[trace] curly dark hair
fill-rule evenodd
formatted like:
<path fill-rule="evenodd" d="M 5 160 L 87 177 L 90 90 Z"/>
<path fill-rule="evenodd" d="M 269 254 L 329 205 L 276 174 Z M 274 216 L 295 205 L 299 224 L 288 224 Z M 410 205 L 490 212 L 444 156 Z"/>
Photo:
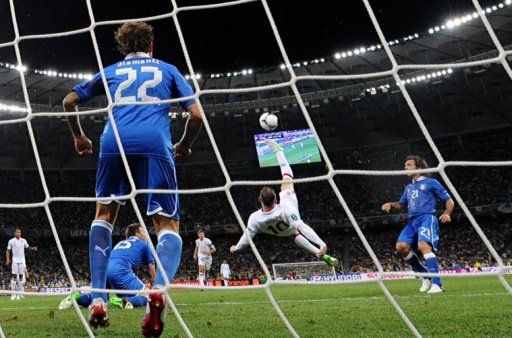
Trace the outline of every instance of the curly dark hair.
<path fill-rule="evenodd" d="M 150 44 L 153 42 L 154 38 L 153 27 L 144 22 L 134 22 L 130 23 L 125 23 L 118 28 L 114 35 L 117 44 L 117 48 L 120 53 L 124 55 L 127 55 L 134 52 L 146 52 Z"/>

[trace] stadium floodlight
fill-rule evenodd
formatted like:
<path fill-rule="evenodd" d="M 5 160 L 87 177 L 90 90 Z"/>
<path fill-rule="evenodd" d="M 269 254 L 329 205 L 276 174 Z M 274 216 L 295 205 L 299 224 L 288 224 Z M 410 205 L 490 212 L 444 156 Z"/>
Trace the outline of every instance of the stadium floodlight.
<path fill-rule="evenodd" d="M 242 70 L 242 75 L 247 75 L 247 70 L 243 69 L 245 70 Z"/>
<path fill-rule="evenodd" d="M 512 0 L 506 0 L 505 3 L 506 5 L 510 5 L 512 2 Z"/>
<path fill-rule="evenodd" d="M 341 57 L 345 58 L 346 56 L 347 58 L 347 53 L 346 52 L 342 52 L 341 55 Z"/>
<path fill-rule="evenodd" d="M 253 70 L 252 69 L 248 69 L 248 74 L 252 74 L 253 72 Z"/>
<path fill-rule="evenodd" d="M 340 59 L 341 56 L 340 53 L 337 53 L 334 55 L 335 59 Z"/>
<path fill-rule="evenodd" d="M 281 70 L 284 70 L 286 68 L 285 64 L 281 64 L 280 67 Z"/>
<path fill-rule="evenodd" d="M 305 66 L 309 65 L 308 64 L 308 62 L 304 61 L 303 64 Z"/>
<path fill-rule="evenodd" d="M 432 28 L 430 28 L 428 32 L 430 33 L 428 34 L 433 34 L 434 33 L 434 29 Z"/>
<path fill-rule="evenodd" d="M 324 63 L 322 62 L 325 62 L 325 60 L 326 59 L 322 58 L 321 57 L 320 62 Z"/>

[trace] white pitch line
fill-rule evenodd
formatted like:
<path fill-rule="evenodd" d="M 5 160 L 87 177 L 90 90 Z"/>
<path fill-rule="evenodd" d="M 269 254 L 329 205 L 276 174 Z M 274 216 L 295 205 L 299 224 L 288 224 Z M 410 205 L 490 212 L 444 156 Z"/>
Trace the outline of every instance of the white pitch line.
<path fill-rule="evenodd" d="M 416 299 L 451 298 L 467 298 L 478 297 L 501 296 L 508 295 L 508 293 L 485 293 L 463 294 L 449 294 L 445 293 L 441 295 L 420 295 L 402 296 L 394 295 L 395 298 L 400 299 Z M 370 297 L 350 297 L 328 298 L 300 299 L 292 300 L 277 300 L 278 303 L 306 303 L 310 302 L 351 301 L 368 301 L 385 300 L 385 296 L 372 296 Z M 201 306 L 224 305 L 234 305 L 257 304 L 271 304 L 266 300 L 264 301 L 227 302 L 212 302 L 190 303 L 175 303 L 176 306 Z M 23 310 L 55 310 L 58 308 L 46 307 L 40 306 L 42 307 L 4 307 L 0 308 L 0 311 Z"/>

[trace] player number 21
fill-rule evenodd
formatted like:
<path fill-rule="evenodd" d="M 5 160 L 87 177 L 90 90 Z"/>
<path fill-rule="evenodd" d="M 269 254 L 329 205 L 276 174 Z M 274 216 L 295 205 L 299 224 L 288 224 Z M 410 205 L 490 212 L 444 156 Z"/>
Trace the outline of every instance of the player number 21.
<path fill-rule="evenodd" d="M 127 79 L 121 82 L 115 92 L 114 98 L 115 102 L 136 102 L 138 97 L 142 101 L 150 101 L 161 100 L 157 97 L 154 97 L 147 94 L 147 89 L 155 87 L 162 82 L 162 72 L 157 67 L 149 66 L 144 66 L 139 70 L 143 73 L 152 73 L 154 78 L 144 81 L 137 90 L 137 95 L 125 96 L 122 95 L 123 90 L 129 88 L 136 80 L 138 75 L 136 70 L 132 68 L 124 68 L 116 69 L 116 76 L 124 75 L 128 75 Z"/>

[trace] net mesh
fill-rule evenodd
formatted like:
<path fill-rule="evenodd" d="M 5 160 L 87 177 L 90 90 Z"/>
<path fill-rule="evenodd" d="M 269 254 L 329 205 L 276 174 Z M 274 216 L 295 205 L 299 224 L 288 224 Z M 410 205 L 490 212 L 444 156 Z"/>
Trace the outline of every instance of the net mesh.
<path fill-rule="evenodd" d="M 0 48 L 10 46 L 14 47 L 18 65 L 23 65 L 19 45 L 22 40 L 53 38 L 89 32 L 92 40 L 95 54 L 107 96 L 108 104 L 107 108 L 90 110 L 78 113 L 44 112 L 33 115 L 24 74 L 20 71 L 20 75 L 25 105 L 28 112 L 25 117 L 0 122 L 0 124 L 15 123 L 26 123 L 45 197 L 43 202 L 19 204 L 10 203 L 0 204 L 0 208 L 28 208 L 41 207 L 45 210 L 58 250 L 71 285 L 71 293 L 78 289 L 62 246 L 49 206 L 51 202 L 66 201 L 99 201 L 107 198 L 52 197 L 49 192 L 41 162 L 31 120 L 37 116 L 58 116 L 96 114 L 106 112 L 113 128 L 132 190 L 130 194 L 120 197 L 120 199 L 129 200 L 140 223 L 146 227 L 135 198 L 140 193 L 173 193 L 188 194 L 224 192 L 243 232 L 246 228 L 235 203 L 230 189 L 234 186 L 272 184 L 278 184 L 282 181 L 232 181 L 226 167 L 208 122 L 203 112 L 204 126 L 221 169 L 226 181 L 224 186 L 202 189 L 176 190 L 137 190 L 131 174 L 112 113 L 112 108 L 123 103 L 114 103 L 109 93 L 94 29 L 99 26 L 120 24 L 125 22 L 148 21 L 166 18 L 172 18 L 195 90 L 195 95 L 191 97 L 158 101 L 173 103 L 195 98 L 202 112 L 201 96 L 208 94 L 221 94 L 250 92 L 285 87 L 291 88 L 300 109 L 313 133 L 328 170 L 327 174 L 308 178 L 294 180 L 295 183 L 310 182 L 325 180 L 330 184 L 343 210 L 347 215 L 357 234 L 378 270 L 375 281 L 412 333 L 417 337 L 422 336 L 391 294 L 383 281 L 387 275 L 361 230 L 345 200 L 334 182 L 334 175 L 404 175 L 405 171 L 345 170 L 335 170 L 317 133 L 297 86 L 297 81 L 312 80 L 353 80 L 392 76 L 430 147 L 439 163 L 437 167 L 426 170 L 419 170 L 418 173 L 437 172 L 440 176 L 497 263 L 498 268 L 486 275 L 497 275 L 507 292 L 512 295 L 512 288 L 503 276 L 506 268 L 502 260 L 480 227 L 446 174 L 445 169 L 451 166 L 512 166 L 512 161 L 481 162 L 477 161 L 445 161 L 438 148 L 434 142 L 399 75 L 399 71 L 404 70 L 459 68 L 495 63 L 501 64 L 508 75 L 512 80 L 512 71 L 505 58 L 512 53 L 504 50 L 478 1 L 471 0 L 498 53 L 496 57 L 475 61 L 444 64 L 398 64 L 389 46 L 371 6 L 368 0 L 362 0 L 387 56 L 392 66 L 389 70 L 371 73 L 351 75 L 311 75 L 297 76 L 290 61 L 266 0 L 241 0 L 205 5 L 179 7 L 175 0 L 171 0 L 174 11 L 160 15 L 126 20 L 96 21 L 90 0 L 85 0 L 90 21 L 90 26 L 80 29 L 57 33 L 20 36 L 14 4 L 14 0 L 8 0 L 15 37 L 13 41 L 0 44 Z M 251 2 L 259 2 L 264 9 L 280 52 L 291 77 L 288 81 L 276 84 L 234 89 L 213 89 L 201 90 L 188 51 L 178 17 L 179 12 L 201 10 L 240 5 Z M 267 266 L 251 239 L 250 246 L 267 278 L 267 282 L 260 286 L 252 286 L 248 288 L 263 288 L 277 313 L 293 337 L 299 336 L 282 311 L 272 294 L 271 286 L 278 284 L 297 284 L 301 281 L 284 281 L 273 280 Z M 160 292 L 165 292 L 168 303 L 187 336 L 192 337 L 191 332 L 175 306 L 169 294 L 171 287 L 168 283 L 168 288 Z M 95 337 L 77 304 L 73 302 L 76 312 L 89 336 Z M 157 261 L 158 269 L 162 269 L 152 243 L 150 248 Z M 424 274 L 405 272 L 402 274 L 413 274 L 417 276 L 437 276 L 441 274 Z M 125 291 L 115 290 L 118 293 L 140 293 L 140 291 Z M 336 284 L 340 281 L 322 281 L 326 284 Z M 133 104 L 153 104 L 156 102 L 138 102 Z M 457 276 L 469 276 L 473 275 L 461 273 Z M 0 336 L 4 335 L 0 327 Z M 114 290 L 98 290 L 106 292 Z"/>

